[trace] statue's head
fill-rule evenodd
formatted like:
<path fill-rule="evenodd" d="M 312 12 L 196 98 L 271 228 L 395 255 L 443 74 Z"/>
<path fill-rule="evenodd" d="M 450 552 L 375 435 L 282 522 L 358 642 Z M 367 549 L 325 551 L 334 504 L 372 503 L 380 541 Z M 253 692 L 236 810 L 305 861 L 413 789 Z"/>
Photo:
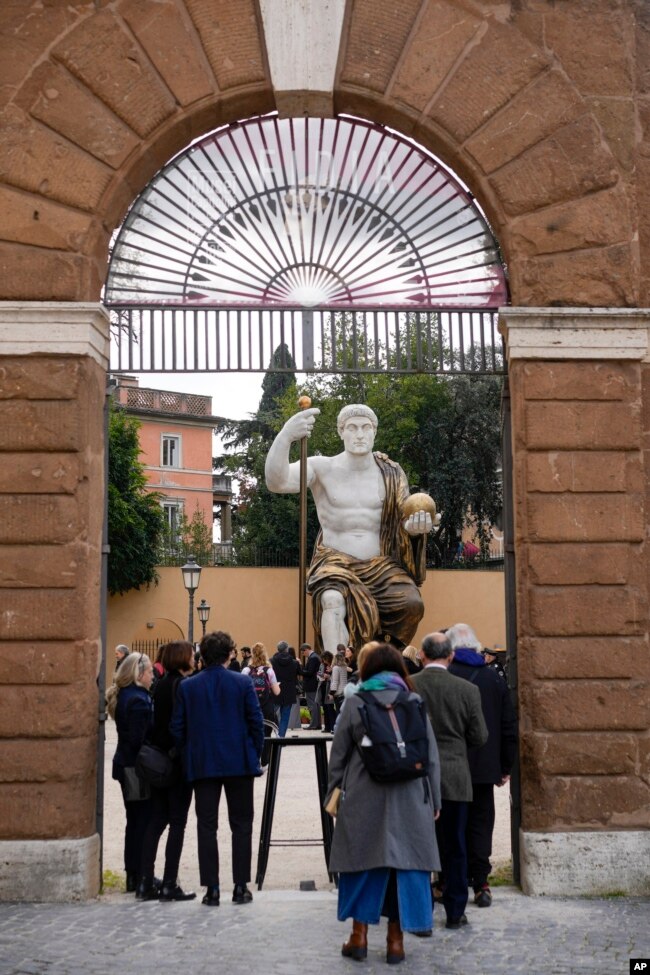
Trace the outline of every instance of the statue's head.
<path fill-rule="evenodd" d="M 340 436 L 342 436 L 346 422 L 353 417 L 365 417 L 369 419 L 376 434 L 378 425 L 377 416 L 371 408 L 362 404 L 351 404 L 341 409 L 338 415 L 337 422 L 337 429 Z"/>

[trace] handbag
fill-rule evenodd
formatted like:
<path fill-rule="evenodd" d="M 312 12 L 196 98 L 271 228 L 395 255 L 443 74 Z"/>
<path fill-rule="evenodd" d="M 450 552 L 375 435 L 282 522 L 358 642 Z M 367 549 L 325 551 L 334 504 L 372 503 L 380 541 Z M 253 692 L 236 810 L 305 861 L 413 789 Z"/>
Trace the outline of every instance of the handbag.
<path fill-rule="evenodd" d="M 123 783 L 123 795 L 125 801 L 142 801 L 150 798 L 151 794 L 149 783 L 140 778 L 134 766 L 125 766 L 123 769 L 124 774 Z"/>
<path fill-rule="evenodd" d="M 152 744 L 145 743 L 141 746 L 136 759 L 136 771 L 145 782 L 154 787 L 160 789 L 168 788 L 176 784 L 180 779 L 180 765 L 170 753 Z"/>
<path fill-rule="evenodd" d="M 342 795 L 342 789 L 335 786 L 328 801 L 324 806 L 325 811 L 334 818 L 338 813 Z"/>

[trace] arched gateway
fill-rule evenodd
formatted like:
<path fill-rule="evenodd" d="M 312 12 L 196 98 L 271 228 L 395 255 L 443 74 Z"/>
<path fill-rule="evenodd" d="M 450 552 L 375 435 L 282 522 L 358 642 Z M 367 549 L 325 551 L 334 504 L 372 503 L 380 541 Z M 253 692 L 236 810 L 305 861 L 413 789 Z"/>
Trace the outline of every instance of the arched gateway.
<path fill-rule="evenodd" d="M 369 119 L 410 137 L 453 168 L 477 197 L 494 228 L 508 266 L 512 307 L 501 306 L 512 397 L 522 814 L 520 838 L 523 887 L 529 892 L 567 893 L 648 888 L 648 80 L 638 66 L 648 56 L 647 25 L 634 4 L 492 3 L 476 0 L 171 0 L 51 7 L 7 5 L 0 123 L 0 898 L 74 898 L 97 891 L 99 856 L 95 824 L 96 675 L 100 648 L 100 557 L 103 484 L 102 406 L 109 347 L 107 312 L 99 303 L 109 239 L 129 207 L 170 157 L 216 126 L 277 110 L 283 116 Z M 242 304 L 304 299 L 314 288 L 345 308 L 341 262 L 334 268 L 300 254 L 266 276 L 266 294 L 252 294 L 256 271 L 280 222 L 300 226 L 317 193 L 300 182 L 274 214 L 260 196 L 245 216 L 259 256 L 242 261 L 240 307 L 230 312 L 231 340 L 254 320 Z M 205 323 L 206 294 L 220 287 L 212 254 L 243 246 L 226 210 L 194 250 L 191 286 L 180 314 L 190 323 Z M 417 321 L 416 367 L 448 340 L 428 341 L 430 319 L 410 302 L 434 279 L 429 263 L 389 273 L 405 286 L 393 303 Z M 372 249 L 375 226 L 409 236 L 408 220 L 379 208 L 360 216 L 365 246 Z M 312 328 L 296 330 L 318 365 L 319 304 L 312 309 Z M 363 322 L 374 320 L 358 265 L 350 305 L 366 295 Z M 354 225 L 355 208 L 341 197 L 341 221 Z M 464 322 L 481 322 L 488 306 L 472 305 Z M 319 222 L 333 212 L 321 195 Z"/>

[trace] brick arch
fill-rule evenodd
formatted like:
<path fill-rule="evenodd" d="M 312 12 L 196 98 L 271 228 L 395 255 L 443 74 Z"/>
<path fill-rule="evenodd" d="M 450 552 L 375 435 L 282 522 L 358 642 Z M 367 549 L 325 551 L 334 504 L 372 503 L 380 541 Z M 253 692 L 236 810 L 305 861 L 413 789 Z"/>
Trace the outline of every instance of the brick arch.
<path fill-rule="evenodd" d="M 510 269 L 513 301 L 521 305 L 583 304 L 625 306 L 637 301 L 635 231 L 629 205 L 631 150 L 611 115 L 596 98 L 598 85 L 563 36 L 569 27 L 590 29 L 583 12 L 556 12 L 553 5 L 503 18 L 499 10 L 465 0 L 399 0 L 398 4 L 359 0 L 348 7 L 334 92 L 335 109 L 389 124 L 433 150 L 467 181 L 491 219 Z M 117 6 L 63 13 L 33 27 L 0 123 L 1 206 L 7 215 L 0 243 L 3 299 L 97 300 L 105 274 L 108 238 L 129 205 L 160 166 L 195 137 L 224 122 L 272 110 L 275 104 L 255 0 L 240 0 L 236 8 L 225 0 L 178 0 L 154 5 L 138 0 L 127 0 Z M 610 18 L 607 67 L 626 112 L 631 93 L 624 16 Z"/>

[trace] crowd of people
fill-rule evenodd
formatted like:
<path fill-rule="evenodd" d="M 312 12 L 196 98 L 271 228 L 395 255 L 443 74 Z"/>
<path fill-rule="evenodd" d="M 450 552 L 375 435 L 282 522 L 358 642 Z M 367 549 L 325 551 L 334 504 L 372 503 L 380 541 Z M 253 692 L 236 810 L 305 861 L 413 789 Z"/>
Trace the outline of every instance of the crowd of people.
<path fill-rule="evenodd" d="M 221 794 L 225 792 L 232 845 L 233 903 L 250 903 L 254 780 L 268 765 L 270 735 L 284 736 L 308 714 L 308 731 L 333 732 L 325 807 L 336 818 L 329 869 L 338 876 L 338 918 L 352 920 L 352 932 L 342 948 L 343 955 L 360 961 L 367 956 L 368 925 L 387 917 L 386 961 L 394 965 L 405 958 L 403 931 L 425 937 L 431 934 L 434 904 L 441 902 L 448 930 L 462 929 L 468 922 L 465 911 L 471 888 L 476 907 L 490 907 L 492 896 L 489 883 L 495 788 L 507 784 L 516 754 L 516 720 L 498 651 L 483 649 L 472 628 L 461 623 L 425 637 L 420 648 L 372 642 L 359 649 L 339 644 L 334 655 L 303 644 L 298 653 L 283 640 L 270 658 L 262 642 L 238 651 L 230 635 L 220 631 L 204 635 L 196 660 L 192 644 L 180 640 L 163 646 L 154 665 L 146 654 L 129 653 L 124 645 L 117 646 L 115 678 L 107 693 L 108 712 L 116 721 L 118 740 L 112 775 L 120 783 L 126 812 L 124 855 L 127 888 L 140 900 L 181 901 L 196 897 L 182 888 L 177 878 L 191 799 L 195 799 L 200 879 L 205 889 L 202 904 L 219 906 L 220 890 L 217 824 Z M 168 757 L 169 773 L 164 785 L 147 781 L 137 759 L 146 743 Z M 163 878 L 153 876 L 158 844 L 168 825 Z"/>

